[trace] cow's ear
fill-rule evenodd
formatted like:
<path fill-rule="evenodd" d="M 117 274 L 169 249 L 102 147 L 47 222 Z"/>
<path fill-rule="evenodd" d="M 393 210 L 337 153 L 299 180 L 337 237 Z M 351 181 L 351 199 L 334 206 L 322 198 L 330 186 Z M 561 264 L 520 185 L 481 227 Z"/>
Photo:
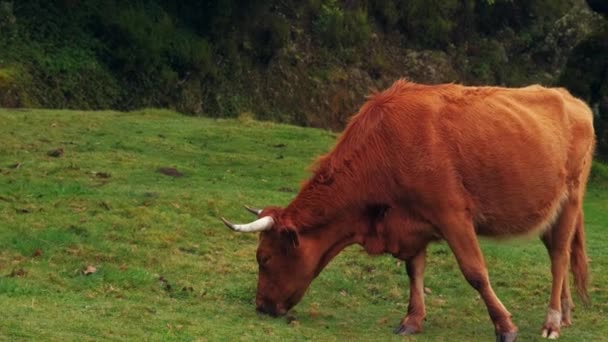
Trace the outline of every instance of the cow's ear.
<path fill-rule="evenodd" d="M 299 236 L 295 228 L 283 228 L 285 229 L 281 229 L 281 235 L 286 245 L 287 246 L 291 248 L 297 248 L 299 245 Z"/>

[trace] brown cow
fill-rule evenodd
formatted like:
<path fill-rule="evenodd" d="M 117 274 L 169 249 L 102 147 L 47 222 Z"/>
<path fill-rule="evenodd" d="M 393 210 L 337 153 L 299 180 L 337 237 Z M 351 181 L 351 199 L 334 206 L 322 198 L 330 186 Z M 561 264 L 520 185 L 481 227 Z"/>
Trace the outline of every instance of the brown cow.
<path fill-rule="evenodd" d="M 572 306 L 567 271 L 569 260 L 578 292 L 586 300 L 587 262 L 585 251 L 582 202 L 594 150 L 594 136 L 591 112 L 585 104 L 562 89 L 550 89 L 537 86 L 515 89 L 492 87 L 468 87 L 452 84 L 426 86 L 399 80 L 386 91 L 373 95 L 352 119 L 332 151 L 318 160 L 312 178 L 304 184 L 296 198 L 285 208 L 270 207 L 263 210 L 252 210 L 260 217 L 252 223 L 237 226 L 223 219 L 227 226 L 237 231 L 262 231 L 257 254 L 259 274 L 256 302 L 258 311 L 275 315 L 283 315 L 301 299 L 309 285 L 334 256 L 349 245 L 359 243 L 371 254 L 388 253 L 405 261 L 410 283 L 410 300 L 407 314 L 395 332 L 400 335 L 421 332 L 425 311 L 423 285 L 426 246 L 432 241 L 442 239 L 450 246 L 466 279 L 484 300 L 499 341 L 513 341 L 518 330 L 511 320 L 511 315 L 496 296 L 491 286 L 476 235 L 499 237 L 539 235 L 549 251 L 553 280 L 547 315 L 542 328 L 542 337 L 558 338 L 561 326 L 570 324 Z"/>

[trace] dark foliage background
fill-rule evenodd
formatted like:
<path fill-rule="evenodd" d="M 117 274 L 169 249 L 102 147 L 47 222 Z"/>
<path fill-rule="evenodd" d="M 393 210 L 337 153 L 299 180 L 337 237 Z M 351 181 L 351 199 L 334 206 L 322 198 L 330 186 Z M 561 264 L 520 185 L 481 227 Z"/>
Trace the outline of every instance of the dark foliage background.
<path fill-rule="evenodd" d="M 190 114 L 228 117 L 240 115 L 340 130 L 371 88 L 383 88 L 400 76 L 427 83 L 452 82 L 517 86 L 533 83 L 566 86 L 596 109 L 598 137 L 602 153 L 608 153 L 608 66 L 608 22 L 599 13 L 608 13 L 605 0 L 520 0 L 273 0 L 263 1 L 243 0 L 189 1 L 147 0 L 131 1 L 105 0 L 0 0 L 0 106 L 98 109 L 107 108 L 169 107 Z"/>

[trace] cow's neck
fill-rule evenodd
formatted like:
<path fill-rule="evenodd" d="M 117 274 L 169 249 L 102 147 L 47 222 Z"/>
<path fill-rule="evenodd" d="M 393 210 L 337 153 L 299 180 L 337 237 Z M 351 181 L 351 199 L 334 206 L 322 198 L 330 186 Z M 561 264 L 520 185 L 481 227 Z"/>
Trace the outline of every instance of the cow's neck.
<path fill-rule="evenodd" d="M 297 196 L 286 209 L 284 213 L 284 218 L 296 228 L 300 230 L 311 230 L 322 229 L 327 226 L 329 222 L 339 219 L 343 215 L 351 215 L 364 208 L 363 199 L 360 194 L 360 189 L 358 184 L 354 182 L 334 181 L 329 184 L 323 183 L 314 178 L 305 184 Z"/>
<path fill-rule="evenodd" d="M 314 239 L 315 253 L 320 256 L 317 270 L 317 274 L 338 254 L 346 247 L 353 244 L 358 244 L 365 246 L 365 239 L 369 238 L 370 220 L 369 213 L 370 207 L 378 206 L 383 207 L 388 200 L 377 196 L 377 191 L 363 188 L 372 184 L 368 181 L 364 181 L 353 174 L 349 175 L 342 173 L 328 181 L 318 173 L 305 184 L 296 197 L 284 211 L 282 217 L 282 225 L 291 226 L 298 230 L 302 238 Z M 373 254 L 381 253 L 382 251 Z"/>
<path fill-rule="evenodd" d="M 319 274 L 324 267 L 338 254 L 345 248 L 348 246 L 359 242 L 357 235 L 353 232 L 347 232 L 339 236 L 332 236 L 328 238 L 325 236 L 321 236 L 315 240 L 320 244 L 316 247 L 320 257 L 315 273 L 315 277 Z M 315 234 L 321 234 L 318 230 Z"/>

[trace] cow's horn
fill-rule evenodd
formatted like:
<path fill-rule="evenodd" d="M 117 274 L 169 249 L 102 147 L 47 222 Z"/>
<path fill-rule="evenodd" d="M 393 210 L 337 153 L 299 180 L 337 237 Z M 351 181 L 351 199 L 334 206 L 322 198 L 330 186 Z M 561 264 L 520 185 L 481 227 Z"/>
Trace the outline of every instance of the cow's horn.
<path fill-rule="evenodd" d="M 226 220 L 225 218 L 221 217 L 222 222 L 229 228 L 235 231 L 242 232 L 258 232 L 266 230 L 271 229 L 274 224 L 274 220 L 271 216 L 267 216 L 247 224 L 234 224 Z"/>
<path fill-rule="evenodd" d="M 259 215 L 262 211 L 262 209 L 255 208 L 247 206 L 248 205 L 245 205 L 244 208 L 250 212 L 255 215 Z"/>

